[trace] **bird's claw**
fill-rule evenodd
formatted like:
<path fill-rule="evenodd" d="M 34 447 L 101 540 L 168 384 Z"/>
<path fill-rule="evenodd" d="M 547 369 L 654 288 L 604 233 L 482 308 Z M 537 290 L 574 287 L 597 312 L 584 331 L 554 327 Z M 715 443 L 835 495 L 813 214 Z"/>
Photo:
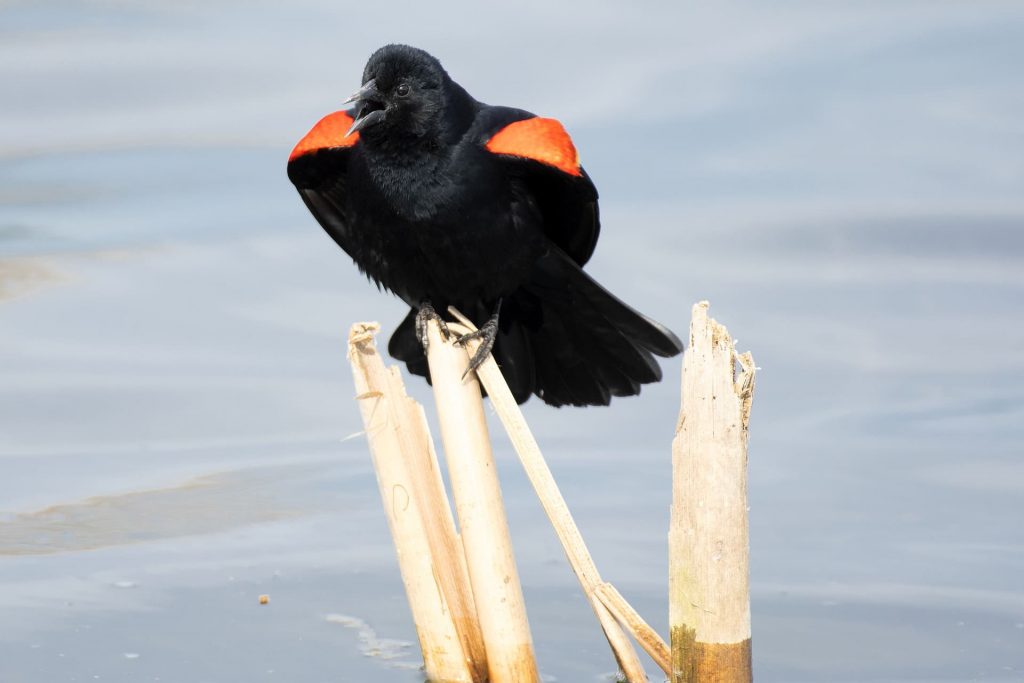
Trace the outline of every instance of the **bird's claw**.
<path fill-rule="evenodd" d="M 429 345 L 428 326 L 429 321 L 436 320 L 438 324 L 443 339 L 448 340 L 452 335 L 446 323 L 440 315 L 436 312 L 431 303 L 424 301 L 419 308 L 415 320 L 415 331 L 425 353 L 428 349 Z"/>
<path fill-rule="evenodd" d="M 486 360 L 494 345 L 498 329 L 498 318 L 496 314 L 477 330 L 461 336 L 456 339 L 456 344 L 465 346 L 468 341 L 478 338 L 482 340 L 476 351 L 470 359 L 468 366 L 463 375 L 463 379 L 471 372 L 475 371 Z"/>

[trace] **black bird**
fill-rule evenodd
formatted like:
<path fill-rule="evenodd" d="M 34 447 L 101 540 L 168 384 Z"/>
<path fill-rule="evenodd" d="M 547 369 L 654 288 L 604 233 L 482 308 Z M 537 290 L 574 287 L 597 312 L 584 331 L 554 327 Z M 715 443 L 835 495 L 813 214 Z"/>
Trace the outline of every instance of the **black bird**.
<path fill-rule="evenodd" d="M 414 374 L 428 376 L 422 334 L 425 320 L 453 304 L 476 323 L 485 342 L 470 363 L 474 369 L 491 351 L 517 401 L 523 403 L 533 392 L 549 405 L 608 405 L 612 396 L 638 395 L 641 384 L 659 381 L 662 372 L 652 354 L 667 357 L 680 353 L 683 345 L 672 332 L 617 299 L 582 270 L 594 250 L 599 232 L 597 191 L 580 163 L 572 141 L 560 123 L 522 110 L 479 103 L 450 78 L 437 59 L 420 49 L 390 44 L 373 53 L 364 70 L 361 89 L 350 98 L 356 109 L 328 114 L 296 145 L 288 161 L 288 176 L 319 223 L 371 280 L 401 297 L 412 309 L 391 337 L 388 351 Z"/>

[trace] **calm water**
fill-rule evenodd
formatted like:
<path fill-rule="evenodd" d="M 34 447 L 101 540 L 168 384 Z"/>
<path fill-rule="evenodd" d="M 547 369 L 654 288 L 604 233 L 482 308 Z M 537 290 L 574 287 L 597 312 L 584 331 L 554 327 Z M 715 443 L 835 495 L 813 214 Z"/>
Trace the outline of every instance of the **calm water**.
<path fill-rule="evenodd" d="M 366 450 L 343 347 L 350 323 L 377 318 L 390 331 L 403 307 L 368 285 L 312 221 L 284 177 L 284 161 L 293 142 L 355 87 L 366 55 L 383 42 L 406 41 L 432 50 L 477 97 L 563 118 L 603 196 L 604 234 L 590 270 L 613 290 L 683 333 L 692 303 L 704 297 L 762 368 L 754 404 L 750 460 L 754 658 L 760 681 L 1024 681 L 1024 97 L 1024 11 L 1018 3 L 893 2 L 683 5 L 627 13 L 622 3 L 519 3 L 496 11 L 450 2 L 375 8 L 313 0 L 280 7 L 267 3 L 7 2 L 0 10 L 0 682 L 131 681 L 420 682 L 418 653 Z M 663 383 L 607 409 L 555 410 L 531 400 L 526 412 L 602 571 L 661 632 L 665 632 L 669 449 L 678 407 L 679 359 L 672 359 Z M 613 662 L 512 453 L 498 437 L 498 456 L 541 668 L 549 682 L 606 681 Z"/>

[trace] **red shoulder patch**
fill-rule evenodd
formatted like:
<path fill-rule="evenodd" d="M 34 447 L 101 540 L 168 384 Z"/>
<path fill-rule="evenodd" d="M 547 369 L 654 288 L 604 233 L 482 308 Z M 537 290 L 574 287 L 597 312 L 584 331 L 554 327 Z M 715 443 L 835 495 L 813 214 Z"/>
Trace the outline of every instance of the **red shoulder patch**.
<path fill-rule="evenodd" d="M 582 176 L 578 153 L 570 137 L 560 122 L 549 118 L 534 117 L 509 124 L 496 133 L 486 144 L 486 150 L 496 154 L 505 154 L 534 160 L 556 168 L 568 174 L 575 176 Z"/>
<path fill-rule="evenodd" d="M 302 138 L 294 148 L 289 157 L 289 161 L 318 150 L 328 148 L 349 147 L 355 144 L 359 138 L 359 132 L 346 136 L 347 132 L 354 122 L 353 118 L 345 111 L 339 111 L 327 115 L 314 125 L 312 129 Z"/>

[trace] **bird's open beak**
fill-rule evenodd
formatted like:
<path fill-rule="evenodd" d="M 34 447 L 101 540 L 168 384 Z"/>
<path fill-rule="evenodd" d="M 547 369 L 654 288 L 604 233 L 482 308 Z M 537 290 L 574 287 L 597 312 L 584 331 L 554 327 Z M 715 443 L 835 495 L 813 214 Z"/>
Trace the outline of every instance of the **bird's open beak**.
<path fill-rule="evenodd" d="M 359 90 L 351 95 L 343 104 L 360 103 L 357 115 L 346 136 L 381 122 L 385 118 L 384 97 L 376 87 L 375 79 L 370 79 Z"/>

